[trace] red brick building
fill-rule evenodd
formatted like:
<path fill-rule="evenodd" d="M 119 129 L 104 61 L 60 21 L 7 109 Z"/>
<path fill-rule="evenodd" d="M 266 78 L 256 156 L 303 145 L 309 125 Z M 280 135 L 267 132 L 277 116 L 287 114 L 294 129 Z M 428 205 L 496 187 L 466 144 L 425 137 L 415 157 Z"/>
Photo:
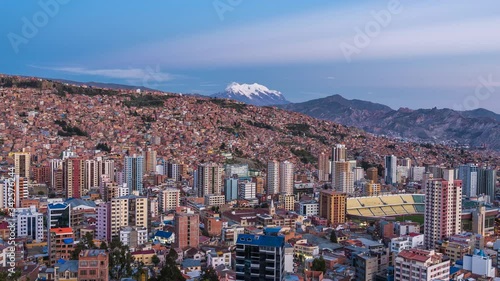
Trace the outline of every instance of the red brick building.
<path fill-rule="evenodd" d="M 109 272 L 108 255 L 105 250 L 83 250 L 79 256 L 78 281 L 109 281 Z"/>

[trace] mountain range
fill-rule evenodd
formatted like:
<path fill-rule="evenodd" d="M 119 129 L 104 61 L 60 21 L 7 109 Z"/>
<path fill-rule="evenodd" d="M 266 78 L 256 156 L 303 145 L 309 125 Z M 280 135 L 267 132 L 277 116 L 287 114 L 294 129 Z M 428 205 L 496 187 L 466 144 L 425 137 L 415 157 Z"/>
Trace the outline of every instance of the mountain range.
<path fill-rule="evenodd" d="M 306 102 L 283 105 L 278 106 L 287 110 L 303 113 L 316 118 L 337 122 L 349 126 L 357 127 L 371 133 L 422 142 L 438 142 L 467 145 L 476 147 L 483 146 L 500 151 L 500 115 L 482 108 L 469 111 L 457 111 L 449 109 L 419 109 L 415 110 L 404 108 L 396 110 L 384 105 L 355 99 L 349 100 L 339 95 L 334 95 L 328 97 L 312 100 Z"/>
<path fill-rule="evenodd" d="M 455 145 L 457 144 L 476 147 L 483 146 L 496 150 L 500 150 L 500 114 L 481 108 L 468 111 L 457 111 L 449 109 L 420 109 L 414 110 L 406 108 L 395 110 L 385 105 L 356 99 L 349 100 L 339 95 L 335 95 L 299 103 L 290 103 L 281 92 L 269 89 L 265 86 L 256 83 L 250 84 L 241 84 L 234 82 L 228 85 L 224 91 L 211 96 L 215 98 L 226 98 L 253 105 L 262 106 L 276 106 L 287 110 L 305 114 L 315 118 L 336 122 L 347 126 L 356 127 L 371 133 L 420 142 L 445 143 Z M 85 85 L 99 88 L 122 89 L 128 90 L 137 89 L 155 91 L 147 88 L 126 85 L 90 82 L 79 82 L 57 79 L 53 80 L 76 85 Z"/>
<path fill-rule="evenodd" d="M 39 161 L 55 158 L 61 151 L 71 148 L 81 155 L 95 155 L 95 150 L 104 146 L 120 161 L 124 154 L 141 152 L 147 145 L 167 159 L 174 159 L 188 165 L 212 162 L 221 163 L 229 160 L 225 157 L 229 153 L 235 157 L 232 161 L 251 161 L 255 167 L 265 167 L 265 163 L 271 159 L 283 160 L 288 159 L 297 165 L 297 170 L 313 168 L 318 159 L 319 154 L 330 151 L 332 145 L 343 142 L 349 146 L 349 155 L 359 160 L 362 167 L 375 166 L 381 167 L 384 155 L 392 154 L 401 157 L 411 157 L 417 165 L 424 163 L 434 163 L 455 166 L 462 163 L 491 161 L 500 164 L 494 153 L 459 149 L 443 145 L 433 145 L 411 142 L 404 142 L 367 133 L 361 130 L 274 107 L 249 105 L 225 99 L 159 92 L 138 92 L 134 90 L 115 90 L 64 84 L 51 80 L 0 75 L 0 93 L 2 97 L 0 108 L 3 120 L 0 138 L 0 156 L 7 157 L 8 153 L 27 147 L 36 152 Z"/>

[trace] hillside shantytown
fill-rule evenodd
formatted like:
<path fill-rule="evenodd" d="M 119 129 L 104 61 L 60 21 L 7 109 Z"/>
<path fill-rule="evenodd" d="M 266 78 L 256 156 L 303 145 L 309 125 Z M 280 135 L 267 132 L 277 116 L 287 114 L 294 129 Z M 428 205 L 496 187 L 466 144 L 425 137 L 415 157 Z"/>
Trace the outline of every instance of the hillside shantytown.
<path fill-rule="evenodd" d="M 500 268 L 498 261 L 499 239 L 498 171 L 499 159 L 495 151 L 473 149 L 436 143 L 419 143 L 375 135 L 353 128 L 272 107 L 260 107 L 226 99 L 147 91 L 99 88 L 44 79 L 1 75 L 0 80 L 1 186 L 0 199 L 0 280 L 100 280 L 337 280 L 495 280 Z"/>

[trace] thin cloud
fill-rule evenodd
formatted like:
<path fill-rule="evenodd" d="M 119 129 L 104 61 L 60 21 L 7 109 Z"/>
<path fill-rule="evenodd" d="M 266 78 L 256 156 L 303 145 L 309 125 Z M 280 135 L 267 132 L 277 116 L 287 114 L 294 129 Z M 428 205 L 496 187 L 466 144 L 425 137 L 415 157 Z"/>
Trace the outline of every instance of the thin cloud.
<path fill-rule="evenodd" d="M 375 21 L 371 13 L 387 9 L 387 3 L 383 2 L 346 10 L 332 9 L 290 16 L 241 26 L 231 27 L 209 33 L 194 35 L 176 40 L 165 40 L 117 53 L 112 60 L 117 61 L 134 58 L 146 63 L 158 63 L 171 67 L 241 66 L 318 62 L 345 62 L 345 57 L 339 46 L 344 42 L 353 45 L 357 33 L 356 28 L 363 30 L 368 22 Z M 400 59 L 420 57 L 466 55 L 480 55 L 486 52 L 500 53 L 500 38 L 495 38 L 500 21 L 497 16 L 492 16 L 490 11 L 482 12 L 478 10 L 478 3 L 467 1 L 435 3 L 426 0 L 419 3 L 400 2 L 404 10 L 399 14 L 393 14 L 387 27 L 382 27 L 379 35 L 373 38 L 367 47 L 361 48 L 359 55 L 354 55 L 352 60 L 371 60 Z M 500 11 L 494 1 L 485 1 L 492 4 L 492 10 Z M 450 4 L 454 6 L 454 13 L 449 13 Z"/>
<path fill-rule="evenodd" d="M 138 81 L 148 79 L 152 81 L 161 82 L 166 82 L 175 79 L 175 76 L 171 74 L 159 71 L 159 67 L 153 68 L 149 67 L 143 68 L 128 68 L 124 69 L 120 68 L 95 69 L 91 69 L 80 67 L 49 67 L 31 66 L 33 67 L 67 73 L 79 75 L 87 75 L 104 77 L 108 78 L 121 79 L 132 81 Z"/>

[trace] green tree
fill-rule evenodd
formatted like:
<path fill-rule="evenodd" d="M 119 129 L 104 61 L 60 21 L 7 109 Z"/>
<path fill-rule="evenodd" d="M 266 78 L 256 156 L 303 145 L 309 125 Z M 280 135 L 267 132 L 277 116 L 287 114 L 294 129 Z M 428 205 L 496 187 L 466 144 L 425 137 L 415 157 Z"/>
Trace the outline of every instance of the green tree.
<path fill-rule="evenodd" d="M 110 250 L 109 255 L 109 262 L 110 274 L 111 278 L 116 280 L 120 280 L 124 277 L 128 277 L 132 274 L 132 270 L 131 265 L 133 263 L 133 259 L 128 246 L 122 244 L 118 237 L 114 237 L 111 242 L 109 246 Z"/>
<path fill-rule="evenodd" d="M 152 262 L 155 266 L 159 266 L 158 265 L 160 262 L 160 260 L 157 255 L 154 255 L 152 258 Z"/>
<path fill-rule="evenodd" d="M 216 272 L 215 271 L 212 267 L 210 267 L 204 272 L 203 273 L 200 278 L 200 281 L 218 281 L 219 279 Z"/>
<path fill-rule="evenodd" d="M 146 270 L 144 268 L 144 263 L 141 262 L 137 264 L 137 269 L 134 274 L 134 279 L 136 280 L 140 280 L 142 275 L 145 274 L 147 274 Z"/>
<path fill-rule="evenodd" d="M 18 281 L 22 274 L 21 271 L 17 270 L 13 273 L 11 273 L 7 271 L 4 271 L 0 272 L 0 281 L 8 281 L 6 280 L 13 281 Z"/>
<path fill-rule="evenodd" d="M 337 238 L 335 230 L 332 230 L 330 237 L 330 241 L 334 243 L 338 243 L 338 238 Z"/>
<path fill-rule="evenodd" d="M 100 245 L 99 249 L 106 250 L 107 251 L 108 250 L 108 246 L 107 246 L 106 242 L 102 241 Z"/>
<path fill-rule="evenodd" d="M 326 273 L 326 262 L 323 258 L 322 256 L 319 258 L 314 259 L 312 265 L 311 269 L 314 271 L 323 271 L 321 272 Z"/>
<path fill-rule="evenodd" d="M 72 253 L 71 258 L 73 260 L 78 260 L 78 258 L 82 250 L 91 249 L 97 249 L 97 248 L 93 241 L 93 235 L 90 233 L 86 233 L 85 235 L 75 247 Z"/>
<path fill-rule="evenodd" d="M 176 264 L 176 261 L 178 257 L 177 252 L 174 250 L 172 248 L 166 258 L 165 263 L 161 270 L 159 274 L 156 278 L 152 278 L 149 280 L 154 281 L 172 281 L 170 280 L 186 281 Z"/>

